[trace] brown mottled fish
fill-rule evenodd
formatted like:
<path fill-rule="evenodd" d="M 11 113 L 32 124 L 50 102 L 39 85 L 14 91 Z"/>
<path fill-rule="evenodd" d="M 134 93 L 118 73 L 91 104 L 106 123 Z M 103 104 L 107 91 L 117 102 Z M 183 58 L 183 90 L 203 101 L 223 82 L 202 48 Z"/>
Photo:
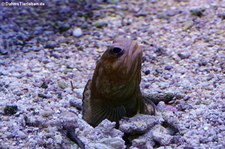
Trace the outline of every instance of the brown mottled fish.
<path fill-rule="evenodd" d="M 96 67 L 94 73 L 92 80 L 89 80 L 85 88 L 83 95 L 83 119 L 87 121 L 91 126 L 97 126 L 102 120 L 106 119 L 117 122 L 117 126 L 120 119 L 124 117 L 131 117 L 139 113 L 155 114 L 155 109 L 154 105 L 150 101 L 143 97 L 139 86 L 141 79 L 142 48 L 141 48 L 136 41 L 131 40 L 123 38 L 117 38 L 113 43 L 104 53 L 98 62 Z"/>

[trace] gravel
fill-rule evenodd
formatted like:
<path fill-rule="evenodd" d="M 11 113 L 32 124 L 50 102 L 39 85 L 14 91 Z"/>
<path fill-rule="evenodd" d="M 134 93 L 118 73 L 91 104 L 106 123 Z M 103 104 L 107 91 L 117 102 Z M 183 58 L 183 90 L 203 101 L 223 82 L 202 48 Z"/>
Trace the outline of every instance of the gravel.
<path fill-rule="evenodd" d="M 46 6 L 1 6 L 0 17 L 0 107 L 0 148 L 78 148 L 82 144 L 87 148 L 123 148 L 127 147 L 134 148 L 204 148 L 221 149 L 225 148 L 225 66 L 224 9 L 225 5 L 224 1 L 218 0 L 211 1 L 175 0 L 162 1 L 152 0 L 111 1 L 96 3 L 90 1 L 86 4 L 82 1 L 76 2 L 51 0 L 44 2 Z M 120 129 L 115 129 L 115 123 L 105 120 L 95 129 L 82 120 L 81 106 L 83 90 L 87 80 L 91 78 L 97 60 L 114 38 L 121 35 L 137 40 L 143 47 L 142 81 L 140 87 L 144 94 L 178 93 L 185 96 L 169 102 L 159 102 L 157 106 L 158 110 L 157 116 L 138 115 L 130 119 L 122 119 Z M 79 138 L 80 142 L 72 142 L 66 134 L 66 130 L 71 127 L 70 132 L 74 134 Z"/>

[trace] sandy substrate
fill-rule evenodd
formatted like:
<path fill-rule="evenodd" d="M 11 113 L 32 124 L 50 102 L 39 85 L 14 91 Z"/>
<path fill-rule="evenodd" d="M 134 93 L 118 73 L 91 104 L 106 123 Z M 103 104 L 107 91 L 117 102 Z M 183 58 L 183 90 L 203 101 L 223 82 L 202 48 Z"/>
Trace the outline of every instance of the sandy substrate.
<path fill-rule="evenodd" d="M 0 17 L 1 21 L 0 28 L 0 148 L 6 149 L 11 148 L 78 148 L 77 144 L 71 141 L 66 135 L 63 129 L 63 123 L 72 123 L 77 126 L 76 133 L 78 133 L 86 148 L 125 148 L 125 142 L 122 137 L 125 131 L 114 129 L 114 123 L 105 120 L 98 128 L 94 129 L 83 121 L 81 113 L 82 95 L 85 84 L 91 77 L 97 60 L 114 38 L 121 35 L 137 40 L 144 48 L 141 89 L 145 94 L 171 92 L 185 95 L 182 99 L 176 100 L 169 104 L 162 102 L 157 106 L 163 111 L 170 113 L 177 121 L 179 126 L 176 134 L 164 136 L 171 142 L 164 142 L 153 132 L 145 130 L 147 133 L 136 136 L 137 140 L 132 142 L 131 148 L 184 148 L 204 148 L 221 149 L 225 148 L 225 16 L 225 0 L 219 0 L 141 0 L 137 1 L 133 0 L 127 2 L 123 1 L 116 4 L 107 3 L 94 5 L 92 10 L 80 3 L 55 1 L 45 2 L 45 6 L 1 6 Z M 152 122 L 154 118 L 147 117 Z M 159 130 L 158 126 L 153 129 Z M 152 134 L 153 140 L 149 139 Z"/>

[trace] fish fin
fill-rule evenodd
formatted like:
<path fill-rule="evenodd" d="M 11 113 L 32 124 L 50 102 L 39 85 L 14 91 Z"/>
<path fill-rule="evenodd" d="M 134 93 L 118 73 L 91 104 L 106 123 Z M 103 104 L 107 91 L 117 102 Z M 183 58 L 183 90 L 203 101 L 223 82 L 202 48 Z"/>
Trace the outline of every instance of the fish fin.
<path fill-rule="evenodd" d="M 90 80 L 89 79 L 84 89 L 82 102 L 83 101 L 82 107 L 82 111 L 83 119 L 93 126 L 97 126 L 101 121 L 105 119 L 110 119 L 108 120 L 118 122 L 122 117 L 126 115 L 126 110 L 124 106 L 123 105 L 119 106 L 112 106 L 109 104 L 107 104 L 95 99 L 91 99 L 91 85 L 92 81 Z"/>
<path fill-rule="evenodd" d="M 110 105 L 106 105 L 104 102 L 104 104 L 97 102 L 96 102 L 92 103 L 91 119 L 89 123 L 93 126 L 97 126 L 102 121 L 105 119 L 107 119 L 111 121 L 114 121 L 118 123 L 121 118 L 126 115 L 126 111 L 124 106 L 111 107 Z"/>
<path fill-rule="evenodd" d="M 91 110 L 91 104 L 90 100 L 91 96 L 91 85 L 92 81 L 90 80 L 89 79 L 84 89 L 82 103 L 83 101 L 82 106 L 82 111 L 83 119 L 87 121 L 87 120 L 91 118 L 91 114 L 90 116 Z"/>
<path fill-rule="evenodd" d="M 110 110 L 101 104 L 102 103 L 94 102 L 96 103 L 92 103 L 92 112 L 91 110 L 92 114 L 91 112 L 92 118 L 90 124 L 93 126 L 97 126 L 101 121 L 109 117 L 110 113 Z"/>
<path fill-rule="evenodd" d="M 153 115 L 155 115 L 157 111 L 157 109 L 156 105 L 151 101 L 152 100 L 145 96 L 142 96 L 142 99 L 144 103 L 144 109 L 140 111 L 143 111 L 141 113 Z"/>
<path fill-rule="evenodd" d="M 82 111 L 83 119 L 93 126 L 97 126 L 101 121 L 105 119 L 109 119 L 110 121 L 114 121 L 118 122 L 126 113 L 124 106 L 118 106 L 114 107 L 109 104 L 103 103 L 98 100 L 91 100 L 91 85 L 92 81 L 90 80 L 88 80 L 83 93 L 83 98 Z"/>

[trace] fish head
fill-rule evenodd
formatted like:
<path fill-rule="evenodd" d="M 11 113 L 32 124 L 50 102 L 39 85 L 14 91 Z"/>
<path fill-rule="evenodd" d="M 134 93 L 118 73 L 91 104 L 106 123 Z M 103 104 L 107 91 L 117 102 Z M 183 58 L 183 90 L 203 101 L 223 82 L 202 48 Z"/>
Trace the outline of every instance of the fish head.
<path fill-rule="evenodd" d="M 141 71 L 142 50 L 142 49 L 138 44 L 137 42 L 129 39 L 123 38 L 118 38 L 116 39 L 115 39 L 112 45 L 110 45 L 102 56 L 100 61 L 104 68 L 105 75 L 110 75 L 110 74 L 115 77 L 115 80 L 121 81 L 129 79 L 132 79 L 135 75 L 136 74 Z"/>
<path fill-rule="evenodd" d="M 141 46 L 139 46 L 137 42 L 129 39 L 123 38 L 117 38 L 106 50 L 101 57 L 97 64 L 93 77 L 92 82 L 93 80 L 92 89 L 92 95 L 98 98 L 105 98 L 103 99 L 111 98 L 108 100 L 116 100 L 118 101 L 126 99 L 134 94 L 135 90 L 139 90 L 139 86 L 141 79 L 141 68 L 142 54 L 142 50 Z"/>

